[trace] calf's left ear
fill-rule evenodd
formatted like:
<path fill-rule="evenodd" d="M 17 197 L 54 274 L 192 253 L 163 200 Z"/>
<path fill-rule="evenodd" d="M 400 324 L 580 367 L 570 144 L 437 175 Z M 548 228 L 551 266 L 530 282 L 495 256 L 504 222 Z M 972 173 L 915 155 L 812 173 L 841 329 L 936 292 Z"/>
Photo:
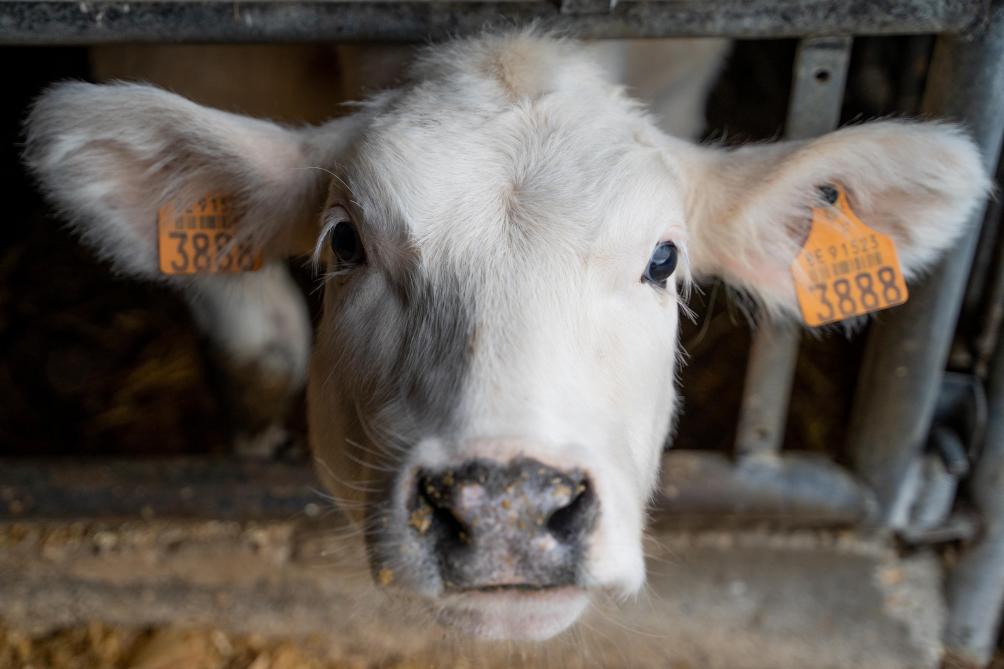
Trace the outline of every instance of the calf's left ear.
<path fill-rule="evenodd" d="M 931 264 L 962 235 L 969 216 L 987 195 L 991 185 L 975 145 L 959 127 L 943 123 L 886 121 L 845 128 L 809 141 L 751 145 L 731 150 L 705 147 L 678 146 L 684 188 L 691 266 L 696 274 L 719 276 L 758 297 L 771 311 L 793 313 L 797 307 L 790 266 L 808 234 L 812 218 L 811 209 L 820 205 L 819 187 L 836 183 L 845 189 L 854 212 L 866 225 L 892 238 L 907 279 Z"/>
<path fill-rule="evenodd" d="M 57 207 L 83 241 L 125 273 L 142 278 L 165 280 L 158 268 L 157 216 L 161 207 L 172 203 L 179 211 L 209 194 L 230 196 L 241 235 L 255 241 L 271 259 L 308 251 L 316 240 L 317 226 L 336 159 L 354 139 L 358 117 L 343 117 L 317 127 L 294 128 L 209 108 L 149 85 L 120 83 L 100 85 L 69 81 L 49 88 L 36 102 L 26 122 L 27 139 L 24 158 L 51 203 Z"/>

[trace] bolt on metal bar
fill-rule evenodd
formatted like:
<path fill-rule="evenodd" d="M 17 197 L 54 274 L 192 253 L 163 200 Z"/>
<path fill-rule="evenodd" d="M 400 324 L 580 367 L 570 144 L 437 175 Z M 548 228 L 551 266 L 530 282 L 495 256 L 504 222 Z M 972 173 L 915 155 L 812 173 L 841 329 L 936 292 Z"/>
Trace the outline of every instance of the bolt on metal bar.
<path fill-rule="evenodd" d="M 749 358 L 740 417 L 737 432 L 736 451 L 740 456 L 778 453 L 781 447 L 800 340 L 800 327 L 795 323 L 766 320 L 761 323 L 754 336 Z M 801 39 L 796 56 L 792 94 L 790 100 L 785 138 L 790 139 L 807 139 L 834 129 L 838 124 L 852 42 L 850 36 Z"/>
<path fill-rule="evenodd" d="M 258 0 L 240 3 L 223 0 L 59 0 L 37 1 L 6 0 L 0 3 L 0 44 L 82 44 L 142 42 L 184 42 L 425 41 L 533 23 L 581 38 L 616 38 L 728 36 L 735 37 L 800 37 L 806 35 L 877 34 L 918 34 L 968 31 L 985 16 L 989 0 L 820 0 L 779 3 L 775 0 L 564 0 L 312 0 L 293 2 L 286 0 Z"/>
<path fill-rule="evenodd" d="M 899 530 L 906 525 L 911 496 L 910 475 L 928 438 L 938 394 L 986 207 L 978 207 L 968 224 L 968 232 L 927 278 L 912 288 L 909 302 L 876 318 L 868 340 L 857 389 L 848 442 L 856 470 L 875 491 L 881 506 L 879 520 L 883 526 Z M 933 57 L 923 104 L 924 115 L 963 122 L 981 149 L 986 170 L 992 173 L 999 154 L 1004 124 L 1004 5 L 998 2 L 994 7 L 990 23 L 981 34 L 970 38 L 943 36 L 938 39 Z"/>

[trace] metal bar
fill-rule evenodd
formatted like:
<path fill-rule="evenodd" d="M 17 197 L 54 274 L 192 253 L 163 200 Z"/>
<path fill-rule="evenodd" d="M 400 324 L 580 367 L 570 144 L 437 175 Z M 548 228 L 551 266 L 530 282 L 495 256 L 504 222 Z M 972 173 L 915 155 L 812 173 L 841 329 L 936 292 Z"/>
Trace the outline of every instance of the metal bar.
<path fill-rule="evenodd" d="M 749 357 L 744 386 L 744 390 L 736 437 L 736 452 L 741 458 L 747 456 L 776 454 L 780 451 L 784 436 L 787 413 L 799 345 L 800 333 L 797 325 L 766 320 L 760 323 L 754 335 Z"/>
<path fill-rule="evenodd" d="M 991 660 L 998 637 L 1004 600 L 1004 338 L 1000 338 L 991 362 L 987 384 L 988 416 L 986 436 L 972 476 L 967 485 L 969 496 L 983 517 L 983 530 L 978 540 L 967 548 L 948 573 L 947 594 L 949 613 L 945 635 L 945 645 L 955 656 L 982 666 Z M 1004 52 L 1004 4 L 995 13 L 992 31 L 986 39 L 997 40 L 1000 55 Z M 998 84 L 1004 88 L 1004 77 Z M 998 261 L 1004 263 L 1004 253 Z"/>
<path fill-rule="evenodd" d="M 1004 201 L 996 197 L 990 205 L 987 220 L 990 224 L 985 226 L 985 231 L 991 231 L 996 234 L 985 234 L 981 239 L 981 245 L 985 242 L 990 246 L 989 253 L 995 258 L 989 262 L 983 274 L 986 278 L 981 289 L 978 312 L 978 327 L 971 343 L 974 361 L 974 372 L 985 376 L 990 360 L 994 353 L 995 343 L 999 341 L 1001 334 L 1001 327 L 1004 322 L 1004 230 L 1000 230 L 1004 216 Z M 1004 162 L 999 162 L 995 181 L 998 185 L 1004 183 Z"/>
<path fill-rule="evenodd" d="M 856 469 L 877 494 L 882 508 L 880 519 L 885 526 L 897 529 L 906 526 L 911 495 L 911 472 L 915 471 L 917 458 L 926 444 L 949 350 L 985 209 L 980 206 L 971 219 L 968 233 L 924 281 L 912 288 L 909 303 L 876 318 L 868 341 L 857 390 L 848 440 Z M 923 109 L 927 116 L 963 121 L 982 150 L 984 165 L 992 174 L 999 153 L 1004 126 L 1004 8 L 997 3 L 988 29 L 973 39 L 940 37 L 934 52 Z"/>
<path fill-rule="evenodd" d="M 991 394 L 991 417 L 986 443 L 968 487 L 970 496 L 982 514 L 983 524 L 979 539 L 965 550 L 949 572 L 947 584 L 949 615 L 945 635 L 946 647 L 957 656 L 981 666 L 990 661 L 996 646 L 1004 601 L 1004 345 L 998 349 L 993 366 Z"/>
<path fill-rule="evenodd" d="M 166 518 L 241 521 L 314 517 L 330 506 L 317 491 L 320 487 L 310 465 L 253 461 L 237 458 L 200 458 L 190 457 L 147 460 L 12 459 L 0 460 L 0 521 Z M 701 519 L 703 525 L 769 520 L 787 527 L 850 525 L 866 518 L 874 504 L 870 493 L 844 471 L 821 458 L 805 455 L 776 461 L 744 463 L 736 467 L 724 455 L 678 451 L 665 455 L 663 495 L 659 505 L 673 522 L 685 523 L 689 519 Z"/>
<path fill-rule="evenodd" d="M 793 91 L 790 99 L 785 134 L 786 139 L 798 140 L 811 138 L 833 130 L 838 124 L 845 87 L 847 71 L 852 43 L 851 36 L 802 39 L 796 54 Z"/>
<path fill-rule="evenodd" d="M 791 323 L 767 321 L 761 323 L 754 336 L 748 363 L 742 407 L 737 432 L 736 450 L 739 455 L 770 454 L 779 452 L 783 441 L 787 412 L 797 359 L 800 328 Z M 785 135 L 787 139 L 807 139 L 832 130 L 837 126 L 843 97 L 852 41 L 850 37 L 804 38 L 798 48 L 794 70 L 793 90 L 789 103 L 788 117 Z"/>
<path fill-rule="evenodd" d="M 811 454 L 790 454 L 782 458 L 747 458 L 736 464 L 722 454 L 680 451 L 666 453 L 663 464 L 663 482 L 655 519 L 662 525 L 699 527 L 741 525 L 764 523 L 784 528 L 849 526 L 866 522 L 875 510 L 874 496 L 849 474 L 824 457 Z"/>
<path fill-rule="evenodd" d="M 572 15 L 581 14 L 605 14 L 610 12 L 617 0 L 560 0 L 560 10 L 562 14 L 568 14 Z"/>
<path fill-rule="evenodd" d="M 290 41 L 422 41 L 480 32 L 493 26 L 510 27 L 534 23 L 578 37 L 615 38 L 690 36 L 776 37 L 852 34 L 866 35 L 965 32 L 980 24 L 990 0 L 698 0 L 598 2 L 555 2 L 551 0 L 495 0 L 484 2 L 468 0 L 345 1 L 338 0 L 298 2 L 254 0 L 246 2 L 212 1 L 57 1 L 42 2 L 0 1 L 0 44 L 89 44 L 119 42 L 259 42 Z"/>
<path fill-rule="evenodd" d="M 328 505 L 316 491 L 321 488 L 310 466 L 271 462 L 258 462 L 235 458 L 173 458 L 145 460 L 0 460 L 0 520 L 27 518 L 140 518 L 161 517 L 219 519 L 285 519 L 304 514 L 313 515 Z"/>

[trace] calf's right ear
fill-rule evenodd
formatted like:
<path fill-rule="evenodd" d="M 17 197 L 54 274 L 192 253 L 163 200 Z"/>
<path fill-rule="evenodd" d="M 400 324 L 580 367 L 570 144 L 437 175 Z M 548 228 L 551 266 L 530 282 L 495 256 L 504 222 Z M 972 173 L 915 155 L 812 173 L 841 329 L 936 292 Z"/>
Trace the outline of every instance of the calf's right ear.
<path fill-rule="evenodd" d="M 931 266 L 965 231 L 967 221 L 989 192 L 990 182 L 977 147 L 960 128 L 944 123 L 897 121 L 880 121 L 844 128 L 811 140 L 751 145 L 730 150 L 678 146 L 684 176 L 690 258 L 695 273 L 719 276 L 759 298 L 769 310 L 794 314 L 798 307 L 790 267 L 811 228 L 812 208 L 821 206 L 820 186 L 843 186 L 855 214 L 871 228 L 893 239 L 907 280 Z"/>
<path fill-rule="evenodd" d="M 87 244 L 125 273 L 147 278 L 159 278 L 157 252 L 157 213 L 163 205 L 185 206 L 210 193 L 231 196 L 241 235 L 263 246 L 268 256 L 279 257 L 309 250 L 316 238 L 316 225 L 327 194 L 331 167 L 353 138 L 357 120 L 349 116 L 318 127 L 294 129 L 201 106 L 179 96 L 148 85 L 64 83 L 47 90 L 35 104 L 26 122 L 27 142 L 25 161 L 51 200 Z"/>

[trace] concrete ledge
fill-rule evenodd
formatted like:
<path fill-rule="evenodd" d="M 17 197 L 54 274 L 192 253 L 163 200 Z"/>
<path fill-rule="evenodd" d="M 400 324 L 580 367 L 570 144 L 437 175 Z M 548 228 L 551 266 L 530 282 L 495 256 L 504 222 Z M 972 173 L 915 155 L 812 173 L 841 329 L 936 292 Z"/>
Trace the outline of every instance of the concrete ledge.
<path fill-rule="evenodd" d="M 0 523 L 0 616 L 9 626 L 35 632 L 95 620 L 126 626 L 164 625 L 211 626 L 234 632 L 324 639 L 334 657 L 403 658 L 448 666 L 461 657 L 470 666 L 513 666 L 515 652 L 521 665 L 579 666 L 759 669 L 821 668 L 921 669 L 938 665 L 943 614 L 940 565 L 932 555 L 920 554 L 903 561 L 882 544 L 845 533 L 661 533 L 649 542 L 649 587 L 632 603 L 598 602 L 584 624 L 550 644 L 520 648 L 471 645 L 426 622 L 423 610 L 397 603 L 373 587 L 353 530 L 336 516 L 318 521 L 225 522 L 163 521 L 112 523 Z"/>

